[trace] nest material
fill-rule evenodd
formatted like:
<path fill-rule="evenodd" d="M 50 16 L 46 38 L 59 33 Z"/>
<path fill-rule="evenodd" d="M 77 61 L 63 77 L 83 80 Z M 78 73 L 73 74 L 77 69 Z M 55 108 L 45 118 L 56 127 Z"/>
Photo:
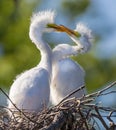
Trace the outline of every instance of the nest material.
<path fill-rule="evenodd" d="M 11 118 L 7 116 L 7 112 L 4 110 L 9 109 L 1 106 L 0 109 L 0 130 L 97 130 L 99 129 L 100 130 L 100 124 L 107 130 L 116 130 L 116 122 L 114 122 L 113 118 L 115 117 L 116 119 L 116 108 L 105 107 L 101 104 L 97 103 L 96 102 L 97 97 L 102 96 L 113 93 L 116 93 L 116 91 L 111 91 L 107 92 L 106 90 L 110 90 L 116 83 L 116 81 L 114 82 L 105 88 L 99 91 L 88 95 L 84 95 L 82 98 L 78 99 L 74 97 L 72 98 L 69 97 L 73 95 L 73 94 L 84 88 L 84 87 L 85 86 L 81 87 L 68 95 L 57 105 L 53 107 L 46 109 L 45 109 L 41 112 L 37 114 L 38 113 L 24 113 L 26 112 L 20 110 L 13 104 L 16 108 L 19 114 L 17 117 L 13 118 Z M 9 98 L 1 88 L 0 90 Z M 101 112 L 101 111 L 106 113 L 104 116 Z M 103 118 L 106 118 L 109 123 L 107 122 L 106 124 L 106 120 Z M 12 113 L 12 115 L 16 114 L 10 110 Z M 99 123 L 95 120 L 99 120 Z"/>

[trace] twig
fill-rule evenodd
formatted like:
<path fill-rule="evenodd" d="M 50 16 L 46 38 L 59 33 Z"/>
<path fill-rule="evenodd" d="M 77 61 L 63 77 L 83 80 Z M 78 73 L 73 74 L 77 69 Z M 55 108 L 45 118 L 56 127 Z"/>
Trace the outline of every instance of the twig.
<path fill-rule="evenodd" d="M 103 107 L 93 104 L 87 104 L 85 105 L 91 108 L 97 106 L 98 109 L 101 110 L 99 109 L 106 111 L 112 111 L 116 112 L 116 108 L 107 107 Z"/>
<path fill-rule="evenodd" d="M 107 95 L 113 93 L 111 94 L 116 93 L 116 91 L 114 90 L 112 91 L 100 94 L 99 96 L 102 96 Z"/>
<path fill-rule="evenodd" d="M 94 113 L 91 113 L 91 115 L 93 119 L 96 123 L 97 124 L 97 128 L 98 126 L 100 130 L 101 130 L 99 125 L 98 122 L 97 123 L 95 119 L 94 118 L 94 117 L 98 119 L 99 119 L 99 116 Z"/>
<path fill-rule="evenodd" d="M 111 122 L 113 122 L 113 119 L 112 121 L 111 117 L 114 111 L 111 111 L 107 117 L 107 119 Z M 116 116 L 115 115 L 115 117 L 116 117 Z"/>
<path fill-rule="evenodd" d="M 102 123 L 103 125 L 106 129 L 106 130 L 110 130 L 109 129 L 102 117 L 98 110 L 98 109 L 95 105 L 95 111 L 97 112 L 99 119 Z"/>
<path fill-rule="evenodd" d="M 88 98 L 97 96 L 97 98 L 100 94 L 109 89 L 115 85 L 116 85 L 116 81 L 115 81 L 109 85 L 101 90 L 93 93 L 85 96 L 85 98 Z"/>
<path fill-rule="evenodd" d="M 105 91 L 109 89 L 113 86 L 116 85 L 116 81 L 115 81 L 103 89 L 99 91 L 98 90 L 98 95 Z"/>
<path fill-rule="evenodd" d="M 58 106 L 60 104 L 65 100 L 77 92 L 85 88 L 85 86 L 82 86 L 73 91 L 69 94 L 64 97 L 56 106 Z"/>

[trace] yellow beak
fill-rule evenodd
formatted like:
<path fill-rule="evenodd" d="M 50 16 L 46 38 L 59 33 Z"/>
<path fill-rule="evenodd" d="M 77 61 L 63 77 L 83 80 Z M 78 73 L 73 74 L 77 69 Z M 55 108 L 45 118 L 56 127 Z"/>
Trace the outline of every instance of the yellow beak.
<path fill-rule="evenodd" d="M 51 24 L 47 24 L 47 27 L 50 28 L 54 28 L 56 31 L 61 32 L 65 32 L 69 35 L 72 36 L 73 35 L 77 37 L 80 37 L 82 35 L 76 31 L 72 30 L 67 27 L 63 25 Z"/>

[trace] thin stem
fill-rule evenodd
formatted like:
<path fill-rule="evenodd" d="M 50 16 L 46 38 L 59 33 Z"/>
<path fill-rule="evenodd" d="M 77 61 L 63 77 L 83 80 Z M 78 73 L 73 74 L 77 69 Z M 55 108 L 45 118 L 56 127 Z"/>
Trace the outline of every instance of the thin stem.
<path fill-rule="evenodd" d="M 97 107 L 95 107 L 95 111 L 97 112 L 99 118 L 103 125 L 106 129 L 106 130 L 110 130 L 109 129 L 102 117 L 100 113 L 99 112 Z"/>

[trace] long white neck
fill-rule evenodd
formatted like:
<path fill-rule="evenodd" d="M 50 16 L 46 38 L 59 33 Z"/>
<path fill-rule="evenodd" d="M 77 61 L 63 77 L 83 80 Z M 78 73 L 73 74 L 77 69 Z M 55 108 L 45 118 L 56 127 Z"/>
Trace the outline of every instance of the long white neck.
<path fill-rule="evenodd" d="M 38 66 L 42 67 L 48 70 L 48 71 L 51 75 L 52 69 L 52 51 L 48 44 L 46 43 L 41 39 L 41 41 L 39 38 L 39 42 L 42 44 L 37 44 L 37 48 L 40 50 L 41 56 L 41 60 Z"/>
<path fill-rule="evenodd" d="M 42 38 L 44 31 L 43 33 L 44 27 L 45 26 L 40 25 L 43 23 L 39 23 L 35 21 L 33 22 L 32 23 L 30 27 L 30 31 L 29 34 L 30 38 L 32 41 L 37 47 L 40 51 L 41 55 L 41 60 L 39 64 L 37 65 L 40 67 L 44 68 L 48 70 L 49 74 L 51 74 L 52 68 L 52 56 L 51 58 L 52 54 L 52 51 L 48 44 L 43 40 L 43 36 Z"/>
<path fill-rule="evenodd" d="M 53 62 L 52 60 L 53 64 L 58 64 L 56 63 L 63 59 L 68 58 L 73 55 L 77 55 L 81 52 L 79 52 L 80 50 L 80 46 L 79 48 L 76 44 L 76 46 L 72 46 L 67 44 L 59 44 L 61 45 L 57 45 L 53 50 Z"/>
<path fill-rule="evenodd" d="M 31 22 L 29 34 L 30 38 L 32 41 L 37 47 L 40 51 L 41 55 L 41 60 L 39 64 L 38 63 L 39 68 L 40 66 L 46 69 L 47 71 L 48 69 L 49 74 L 51 74 L 52 68 L 52 51 L 48 44 L 44 41 L 43 41 L 42 37 L 44 32 L 48 33 L 53 31 L 53 29 L 49 28 L 47 28 L 47 24 L 50 23 L 54 23 L 54 19 L 55 13 L 54 11 L 41 11 L 43 12 L 39 12 L 34 14 L 33 15 L 31 19 Z"/>

